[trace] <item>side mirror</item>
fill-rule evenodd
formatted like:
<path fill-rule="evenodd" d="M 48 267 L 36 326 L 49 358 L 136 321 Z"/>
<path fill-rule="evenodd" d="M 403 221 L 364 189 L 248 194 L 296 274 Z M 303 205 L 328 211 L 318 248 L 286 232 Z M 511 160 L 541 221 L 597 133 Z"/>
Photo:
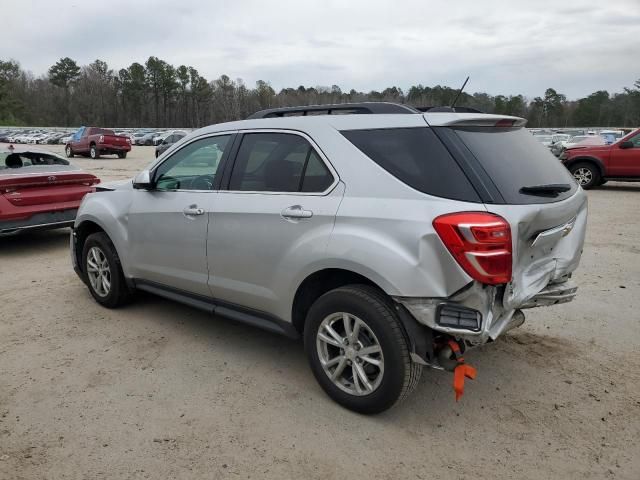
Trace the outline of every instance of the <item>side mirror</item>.
<path fill-rule="evenodd" d="M 631 141 L 625 141 L 620 144 L 619 148 L 624 149 L 634 148 L 634 143 Z"/>
<path fill-rule="evenodd" d="M 135 189 L 150 190 L 154 187 L 150 174 L 149 170 L 143 170 L 134 178 L 133 183 L 133 188 Z"/>

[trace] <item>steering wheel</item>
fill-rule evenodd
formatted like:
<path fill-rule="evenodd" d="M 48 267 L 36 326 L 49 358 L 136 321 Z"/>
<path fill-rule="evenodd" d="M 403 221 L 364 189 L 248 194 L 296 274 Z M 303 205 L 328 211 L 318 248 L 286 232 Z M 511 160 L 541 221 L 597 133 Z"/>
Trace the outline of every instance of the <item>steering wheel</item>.
<path fill-rule="evenodd" d="M 214 182 L 214 175 L 203 175 L 199 176 L 192 180 L 191 185 L 191 189 L 196 190 L 212 190 Z"/>

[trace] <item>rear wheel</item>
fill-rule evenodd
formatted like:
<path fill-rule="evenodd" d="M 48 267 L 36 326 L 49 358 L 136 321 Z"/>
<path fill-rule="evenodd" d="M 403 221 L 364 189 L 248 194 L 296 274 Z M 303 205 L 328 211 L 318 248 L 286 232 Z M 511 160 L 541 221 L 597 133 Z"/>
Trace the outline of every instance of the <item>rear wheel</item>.
<path fill-rule="evenodd" d="M 99 150 L 97 149 L 96 145 L 91 145 L 90 150 L 90 157 L 93 159 L 98 159 L 100 156 Z"/>
<path fill-rule="evenodd" d="M 381 291 L 366 285 L 352 285 L 338 288 L 323 295 L 313 304 L 308 314 L 304 332 L 305 348 L 310 365 L 315 377 L 327 394 L 338 403 L 354 411 L 370 414 L 382 412 L 408 396 L 417 384 L 423 367 L 411 361 L 408 343 L 399 319 L 391 303 Z"/>
<path fill-rule="evenodd" d="M 67 158 L 73 158 L 74 156 L 74 154 L 70 145 L 67 145 L 65 149 L 65 153 Z"/>
<path fill-rule="evenodd" d="M 115 308 L 127 302 L 130 298 L 132 293 L 127 286 L 121 266 L 120 260 L 113 244 L 107 235 L 102 232 L 91 234 L 86 240 L 83 248 L 82 259 L 83 270 L 91 294 L 98 303 L 108 308 Z"/>
<path fill-rule="evenodd" d="M 570 172 L 578 183 L 580 185 L 585 189 L 590 189 L 600 184 L 600 172 L 596 165 L 589 163 L 578 163 L 570 167 Z"/>
<path fill-rule="evenodd" d="M 117 154 L 118 158 L 123 159 L 125 159 L 127 155 L 127 152 L 118 152 Z"/>

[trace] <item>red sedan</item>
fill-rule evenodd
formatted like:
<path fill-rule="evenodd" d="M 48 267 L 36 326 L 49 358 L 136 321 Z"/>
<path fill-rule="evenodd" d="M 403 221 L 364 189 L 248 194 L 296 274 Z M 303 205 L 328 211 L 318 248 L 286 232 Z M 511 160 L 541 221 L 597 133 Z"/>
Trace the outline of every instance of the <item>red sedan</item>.
<path fill-rule="evenodd" d="M 95 187 L 100 181 L 97 177 L 70 164 L 69 161 L 53 153 L 25 146 L 9 146 L 0 148 L 0 236 L 8 235 L 27 230 L 40 229 L 52 229 L 72 226 L 81 200 L 87 193 L 95 191 Z"/>

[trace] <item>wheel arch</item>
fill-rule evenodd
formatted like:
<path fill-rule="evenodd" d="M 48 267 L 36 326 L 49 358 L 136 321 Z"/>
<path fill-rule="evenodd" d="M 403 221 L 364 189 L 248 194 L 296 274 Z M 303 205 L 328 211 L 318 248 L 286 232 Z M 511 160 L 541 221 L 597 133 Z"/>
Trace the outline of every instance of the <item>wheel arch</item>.
<path fill-rule="evenodd" d="M 598 169 L 599 173 L 601 177 L 605 177 L 605 168 L 603 162 L 599 159 L 595 157 L 589 156 L 577 156 L 579 157 L 572 158 L 570 162 L 566 165 L 569 170 L 573 166 L 579 163 L 590 163 L 595 165 Z"/>
<path fill-rule="evenodd" d="M 299 285 L 294 296 L 291 313 L 292 324 L 299 333 L 303 334 L 307 313 L 312 304 L 321 296 L 329 291 L 342 286 L 354 284 L 362 284 L 371 286 L 377 289 L 381 292 L 386 295 L 385 291 L 379 284 L 363 274 L 350 270 L 342 268 L 326 268 L 316 271 L 308 275 Z"/>
<path fill-rule="evenodd" d="M 82 253 L 86 240 L 91 234 L 101 232 L 106 233 L 103 227 L 94 221 L 92 220 L 83 220 L 78 226 L 74 227 L 75 249 L 76 262 L 79 269 L 84 272 L 83 270 Z"/>

